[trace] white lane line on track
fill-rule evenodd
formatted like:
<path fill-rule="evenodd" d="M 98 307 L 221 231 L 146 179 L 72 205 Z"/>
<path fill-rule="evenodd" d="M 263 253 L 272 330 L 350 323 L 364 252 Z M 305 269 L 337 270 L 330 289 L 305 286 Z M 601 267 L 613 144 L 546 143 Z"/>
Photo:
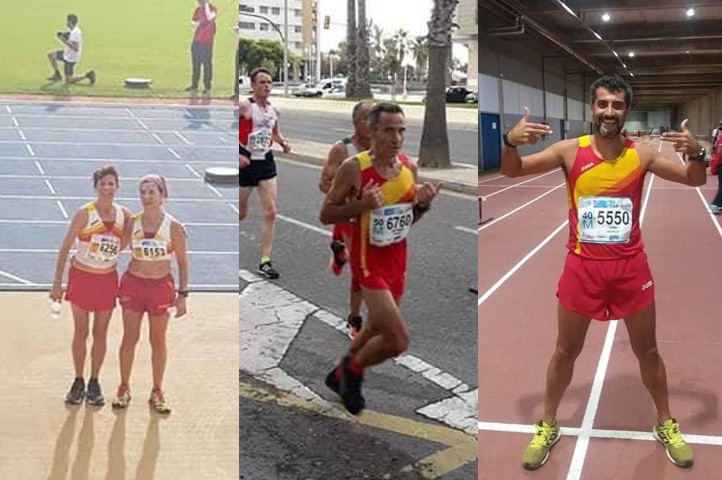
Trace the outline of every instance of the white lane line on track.
<path fill-rule="evenodd" d="M 4 199 L 23 200 L 54 200 L 58 199 L 67 200 L 76 200 L 87 201 L 88 197 L 66 196 L 62 196 L 58 197 L 38 195 L 0 195 L 0 200 Z M 213 198 L 182 198 L 175 197 L 167 199 L 167 203 L 184 203 L 188 202 L 201 203 L 213 203 L 226 202 L 224 200 Z M 137 198 L 129 197 L 116 197 L 115 201 L 132 202 L 137 201 Z"/>
<path fill-rule="evenodd" d="M 23 141 L 27 141 L 27 139 L 22 129 L 19 128 L 17 129 L 20 136 Z"/>
<path fill-rule="evenodd" d="M 466 227 L 460 226 L 454 226 L 453 228 L 460 231 L 473 234 L 476 235 L 478 235 L 478 231 L 474 229 Z"/>
<path fill-rule="evenodd" d="M 187 145 L 192 145 L 192 142 L 191 142 L 185 137 L 177 131 L 174 131 L 174 134 L 179 138 Z"/>
<path fill-rule="evenodd" d="M 51 194 L 55 195 L 56 193 L 56 192 L 49 180 L 45 179 L 44 182 L 49 190 Z"/>
<path fill-rule="evenodd" d="M 278 213 L 276 217 L 287 222 L 307 229 L 321 234 L 330 237 L 332 236 L 332 231 L 313 225 L 279 214 Z"/>
<path fill-rule="evenodd" d="M 0 253 L 57 253 L 58 249 L 44 249 L 0 248 Z M 238 256 L 238 250 L 230 251 L 196 251 L 192 250 L 187 252 L 188 254 L 197 255 L 207 255 Z M 128 255 L 131 253 L 126 251 L 121 253 L 121 255 Z"/>
<path fill-rule="evenodd" d="M 58 157 L 35 157 L 44 161 L 71 163 L 84 162 L 96 162 L 106 164 L 108 161 L 107 157 L 98 158 L 88 157 L 83 158 L 77 157 L 72 158 Z M 165 165 L 170 164 L 176 165 L 179 163 L 175 160 L 163 159 L 126 159 L 120 158 L 118 159 L 114 159 L 113 163 L 117 165 L 120 164 L 133 164 L 140 163 L 145 164 L 152 163 L 156 163 Z M 27 161 L 27 156 L 18 157 L 16 156 L 4 156 L 0 155 L 0 161 L 6 161 L 13 162 L 18 160 Z M 227 166 L 230 162 L 227 160 L 203 160 L 203 164 L 208 165 L 223 165 Z M 200 160 L 196 162 L 197 164 Z"/>
<path fill-rule="evenodd" d="M 19 124 L 15 116 L 11 117 L 15 127 L 19 128 Z"/>
<path fill-rule="evenodd" d="M 16 219 L 0 219 L 0 224 L 23 225 L 45 225 L 49 226 L 56 225 L 62 225 L 67 226 L 67 221 L 55 220 Z M 238 222 L 183 222 L 183 225 L 187 227 L 231 227 L 238 228 Z"/>
<path fill-rule="evenodd" d="M 35 157 L 35 153 L 32 148 L 29 144 L 26 143 L 24 144 L 27 150 L 31 156 Z"/>
<path fill-rule="evenodd" d="M 70 217 L 69 216 L 61 201 L 57 199 L 56 203 L 62 214 L 66 219 Z"/>
<path fill-rule="evenodd" d="M 146 148 L 166 146 L 161 140 L 161 144 L 151 143 L 121 142 L 120 143 L 106 142 L 83 142 L 61 141 L 34 141 L 33 143 L 37 145 L 82 146 L 87 147 L 97 146 L 118 147 L 142 147 Z M 229 146 L 219 145 L 200 145 L 199 147 L 210 149 L 219 149 L 228 150 Z M 15 140 L 0 140 L 0 145 L 9 145 L 24 144 L 24 142 Z"/>
<path fill-rule="evenodd" d="M 5 105 L 5 106 L 7 113 L 12 115 L 12 111 L 9 105 Z"/>
<path fill-rule="evenodd" d="M 170 147 L 167 147 L 167 150 L 177 159 L 182 159 L 182 157 Z"/>
<path fill-rule="evenodd" d="M 33 285 L 36 285 L 34 283 L 30 281 L 1 270 L 0 271 L 0 276 L 2 276 L 20 283 L 22 284 L 35 286 Z"/>
<path fill-rule="evenodd" d="M 41 175 L 45 175 L 45 173 L 39 161 L 36 160 L 34 163 L 36 167 L 39 171 Z M 19 175 L 18 177 L 20 177 Z"/>
<path fill-rule="evenodd" d="M 223 197 L 223 194 L 211 184 L 209 184 L 205 185 L 219 197 Z"/>
<path fill-rule="evenodd" d="M 591 438 L 614 439 L 637 440 L 656 441 L 651 432 L 641 431 L 608 430 L 602 429 L 592 429 L 584 433 L 581 428 L 569 427 L 561 427 L 561 434 L 564 436 L 576 437 L 587 436 Z M 477 428 L 481 431 L 505 433 L 511 433 L 534 434 L 534 425 L 489 422 L 483 422 L 479 421 Z M 693 435 L 685 434 L 684 436 L 687 442 L 691 444 L 710 445 L 722 446 L 722 436 Z"/>
<path fill-rule="evenodd" d="M 165 144 L 161 138 L 155 133 L 151 132 L 151 134 L 156 141 L 161 145 L 165 145 Z"/>
<path fill-rule="evenodd" d="M 200 178 L 201 178 L 201 176 L 191 165 L 187 164 L 185 164 L 185 166 L 195 177 Z"/>
<path fill-rule="evenodd" d="M 489 222 L 478 228 L 479 232 L 486 229 L 500 221 L 510 216 L 528 206 L 534 203 L 549 194 L 560 188 L 565 186 L 567 183 L 562 183 L 548 191 L 536 197 L 528 202 L 505 214 Z"/>
<path fill-rule="evenodd" d="M 504 192 L 513 188 L 515 188 L 533 181 L 546 176 L 560 171 L 560 169 L 555 169 L 546 173 L 524 181 L 517 184 L 511 185 L 503 189 L 489 194 L 483 195 L 488 198 L 493 196 Z"/>

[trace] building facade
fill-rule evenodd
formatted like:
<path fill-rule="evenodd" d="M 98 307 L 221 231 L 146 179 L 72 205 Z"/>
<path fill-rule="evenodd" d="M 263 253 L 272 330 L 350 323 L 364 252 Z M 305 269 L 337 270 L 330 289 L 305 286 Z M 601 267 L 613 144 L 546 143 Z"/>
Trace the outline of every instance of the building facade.
<path fill-rule="evenodd" d="M 240 0 L 239 7 L 240 11 L 239 20 L 240 35 L 245 38 L 271 40 L 281 40 L 279 34 L 269 22 L 256 16 L 265 17 L 276 25 L 283 33 L 285 20 L 284 7 L 287 1 L 288 9 L 288 49 L 296 55 L 303 56 L 304 51 L 303 38 L 303 23 L 302 0 Z M 245 12 L 252 15 L 244 15 Z"/>
<path fill-rule="evenodd" d="M 459 26 L 453 37 L 454 42 L 465 45 L 468 50 L 469 59 L 468 57 L 467 82 L 468 88 L 478 91 L 478 5 L 476 1 L 472 0 L 460 0 L 457 9 L 456 21 Z"/>

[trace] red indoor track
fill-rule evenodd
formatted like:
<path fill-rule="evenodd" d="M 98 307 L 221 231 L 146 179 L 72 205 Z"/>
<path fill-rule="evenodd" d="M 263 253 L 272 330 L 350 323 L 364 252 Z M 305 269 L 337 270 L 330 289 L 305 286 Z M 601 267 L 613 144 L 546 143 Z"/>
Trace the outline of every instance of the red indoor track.
<path fill-rule="evenodd" d="M 523 470 L 520 457 L 533 432 L 532 424 L 542 417 L 546 369 L 556 341 L 556 288 L 567 250 L 567 200 L 563 174 L 558 170 L 547 174 L 511 179 L 495 175 L 479 181 L 479 195 L 485 197 L 483 216 L 494 219 L 479 227 L 478 265 L 479 271 L 478 323 L 479 341 L 479 480 L 511 480 L 532 478 L 539 480 L 595 480 L 722 479 L 722 421 L 718 408 L 722 387 L 720 368 L 722 361 L 722 218 L 710 215 L 707 205 L 716 192 L 717 178 L 709 175 L 707 186 L 696 188 L 675 184 L 648 173 L 643 197 L 642 230 L 656 289 L 658 347 L 666 364 L 671 408 L 695 454 L 695 466 L 685 471 L 668 462 L 664 449 L 650 434 L 657 415 L 650 396 L 644 388 L 623 322 L 592 322 L 582 354 L 575 365 L 574 377 L 557 412 L 563 435 L 546 464 L 534 473 Z M 670 145 L 654 140 L 651 145 L 672 159 L 681 161 Z"/>

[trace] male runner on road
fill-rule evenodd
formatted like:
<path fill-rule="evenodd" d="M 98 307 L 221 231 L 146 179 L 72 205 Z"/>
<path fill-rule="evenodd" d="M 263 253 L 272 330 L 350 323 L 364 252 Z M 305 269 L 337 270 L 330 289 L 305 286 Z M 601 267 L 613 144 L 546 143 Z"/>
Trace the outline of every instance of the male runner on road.
<path fill-rule="evenodd" d="M 654 437 L 665 446 L 668 458 L 678 467 L 692 467 L 693 452 L 683 439 L 679 425 L 670 413 L 665 367 L 656 344 L 654 286 L 643 244 L 640 227 L 640 215 L 644 177 L 648 171 L 670 181 L 693 186 L 705 185 L 705 152 L 687 128 L 687 120 L 682 121 L 680 133 L 664 132 L 662 139 L 673 143 L 675 151 L 689 155 L 691 160 L 686 166 L 669 159 L 646 145 L 639 145 L 621 135 L 626 117 L 631 112 L 632 91 L 630 86 L 618 76 L 604 76 L 591 85 L 591 107 L 595 134 L 557 142 L 539 153 L 521 157 L 515 147 L 535 143 L 540 136 L 552 133 L 549 126 L 529 122 L 530 112 L 525 108 L 524 118 L 504 138 L 505 147 L 502 153 L 502 173 L 510 177 L 543 173 L 561 167 L 567 179 L 570 228 L 566 263 L 558 285 L 558 339 L 547 372 L 544 417 L 535 425 L 536 433 L 524 452 L 522 460 L 524 468 L 531 470 L 541 467 L 547 460 L 550 450 L 560 437 L 556 414 L 563 394 L 571 381 L 575 360 L 581 352 L 591 319 L 624 319 L 632 349 L 638 359 L 643 383 L 650 393 L 656 406 L 658 419 L 653 429 Z"/>
<path fill-rule="evenodd" d="M 351 265 L 355 278 L 361 286 L 368 313 L 368 322 L 351 343 L 349 352 L 326 378 L 326 386 L 340 395 L 347 410 L 353 414 L 359 413 L 366 405 L 361 391 L 364 369 L 402 354 L 409 347 L 409 333 L 399 308 L 404 289 L 406 270 L 407 248 L 406 238 L 412 225 L 428 210 L 441 185 L 426 183 L 416 186 L 417 168 L 401 151 L 406 128 L 403 111 L 399 106 L 387 103 L 379 103 L 373 107 L 367 119 L 371 134 L 371 149 L 344 161 L 337 172 L 320 214 L 321 222 L 327 224 L 354 221 L 351 248 Z"/>
<path fill-rule="evenodd" d="M 262 253 L 258 271 L 272 280 L 281 276 L 271 263 L 271 253 L 275 227 L 277 188 L 276 173 L 276 165 L 271 147 L 274 141 L 280 145 L 285 153 L 290 153 L 291 147 L 281 134 L 279 124 L 279 111 L 268 102 L 271 91 L 272 83 L 271 73 L 265 69 L 256 69 L 250 74 L 253 96 L 249 99 L 240 101 L 239 110 L 239 219 L 244 220 L 248 213 L 248 200 L 254 187 L 258 188 L 264 215 L 262 234 Z"/>
<path fill-rule="evenodd" d="M 373 105 L 371 102 L 359 102 L 354 107 L 352 113 L 352 119 L 354 127 L 354 133 L 350 136 L 345 137 L 334 145 L 329 152 L 326 162 L 321 173 L 319 188 L 324 193 L 328 193 L 337 170 L 344 160 L 370 148 L 370 133 L 366 120 Z M 346 245 L 350 245 L 351 235 L 351 225 L 347 223 L 338 223 L 334 225 L 331 247 L 333 255 L 330 265 L 332 272 L 336 275 L 340 275 L 348 257 Z M 358 334 L 364 324 L 360 313 L 362 298 L 360 286 L 352 278 L 350 290 L 350 312 L 347 318 L 347 327 L 349 335 L 352 339 Z"/>

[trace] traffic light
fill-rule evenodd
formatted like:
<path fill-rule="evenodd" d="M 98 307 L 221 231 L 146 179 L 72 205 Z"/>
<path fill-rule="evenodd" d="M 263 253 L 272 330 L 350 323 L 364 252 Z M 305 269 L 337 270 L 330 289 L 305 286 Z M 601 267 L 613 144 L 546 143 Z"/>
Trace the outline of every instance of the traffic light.
<path fill-rule="evenodd" d="M 330 16 L 328 15 L 327 14 L 324 18 L 324 29 L 328 30 L 330 27 Z"/>

